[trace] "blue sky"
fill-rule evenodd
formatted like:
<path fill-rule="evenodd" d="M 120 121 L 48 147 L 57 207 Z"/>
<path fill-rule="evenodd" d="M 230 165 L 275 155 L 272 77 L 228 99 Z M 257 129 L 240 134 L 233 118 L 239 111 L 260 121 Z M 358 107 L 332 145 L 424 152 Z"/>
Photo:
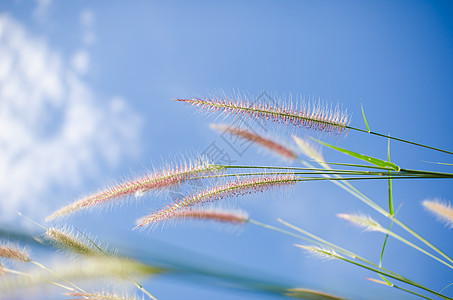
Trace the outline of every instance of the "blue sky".
<path fill-rule="evenodd" d="M 446 149 L 453 149 L 452 131 L 453 59 L 453 6 L 447 1 L 164 1 L 106 1 L 2 1 L 0 10 L 0 225 L 38 230 L 16 215 L 17 210 L 41 222 L 49 212 L 80 197 L 119 181 L 203 151 L 214 141 L 241 164 L 288 164 L 252 147 L 240 158 L 207 125 L 214 120 L 170 99 L 236 91 L 259 95 L 264 91 L 284 98 L 290 94 L 341 104 L 351 115 L 351 126 L 364 128 L 359 105 L 362 100 L 372 130 Z M 147 232 L 130 232 L 134 220 L 170 199 L 152 194 L 135 204 L 73 216 L 63 222 L 80 227 L 104 240 L 123 245 L 137 245 L 185 261 L 191 261 L 190 251 L 256 270 L 298 285 L 320 289 L 354 299 L 414 298 L 408 295 L 366 281 L 362 278 L 373 275 L 340 262 L 323 262 L 293 247 L 295 240 L 251 225 L 241 231 L 188 224 Z M 376 233 L 363 232 L 334 217 L 339 212 L 363 212 L 381 219 L 351 196 L 327 183 L 304 183 L 291 192 L 279 191 L 267 197 L 235 201 L 231 206 L 244 208 L 254 219 L 276 225 L 279 217 L 372 259 L 378 259 L 383 237 Z M 437 198 L 452 201 L 452 185 L 446 180 L 397 181 L 393 192 L 401 218 L 448 253 L 453 251 L 449 230 L 424 211 L 419 203 L 425 198 Z M 391 239 L 383 263 L 438 291 L 450 283 L 451 271 Z M 201 284 L 186 279 L 161 277 L 146 281 L 147 286 L 160 299 L 194 298 L 245 299 L 265 297 Z M 448 171 L 447 167 L 430 164 L 423 161 L 453 162 L 448 155 L 391 142 L 392 160 L 406 168 Z M 386 157 L 387 141 L 351 131 L 346 137 L 324 137 L 327 141 L 346 148 L 382 158 Z M 356 185 L 382 206 L 386 205 L 387 188 L 385 182 L 361 182 Z M 324 148 L 323 154 L 327 161 L 352 161 Z M 292 132 L 301 136 L 312 132 L 305 130 Z M 284 137 L 276 129 L 272 134 Z"/>

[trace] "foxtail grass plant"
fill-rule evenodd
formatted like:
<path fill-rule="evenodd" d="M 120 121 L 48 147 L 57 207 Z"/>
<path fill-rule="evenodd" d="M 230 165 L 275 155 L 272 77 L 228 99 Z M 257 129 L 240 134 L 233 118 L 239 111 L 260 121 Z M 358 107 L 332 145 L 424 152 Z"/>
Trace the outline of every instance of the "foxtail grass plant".
<path fill-rule="evenodd" d="M 116 293 L 102 292 L 87 293 L 81 292 L 72 292 L 70 293 L 66 293 L 66 295 L 71 296 L 71 300 L 82 300 L 86 299 L 93 300 L 138 300 L 141 299 L 135 296 L 121 295 Z"/>
<path fill-rule="evenodd" d="M 90 211 L 97 208 L 124 202 L 124 200 L 142 198 L 154 191 L 166 190 L 176 186 L 184 191 L 180 196 L 136 220 L 134 228 L 149 229 L 147 234 L 152 234 L 155 227 L 172 223 L 182 227 L 187 222 L 214 222 L 239 226 L 245 230 L 251 226 L 280 233 L 288 237 L 288 248 L 292 244 L 309 253 L 327 260 L 339 260 L 368 271 L 370 275 L 368 281 L 425 299 L 453 299 L 444 292 L 418 282 L 401 273 L 384 266 L 383 261 L 384 251 L 391 251 L 386 241 L 393 239 L 446 268 L 453 269 L 452 257 L 399 218 L 394 204 L 393 187 L 400 180 L 420 180 L 453 179 L 453 173 L 405 168 L 390 159 L 390 140 L 451 155 L 451 151 L 371 131 L 362 106 L 362 114 L 366 129 L 350 126 L 350 114 L 338 105 L 329 105 L 320 101 L 305 103 L 283 99 L 271 103 L 242 96 L 226 97 L 218 97 L 173 99 L 210 114 L 219 114 L 227 119 L 237 117 L 254 120 L 271 127 L 275 123 L 278 130 L 284 128 L 279 137 L 286 136 L 277 140 L 257 130 L 236 124 L 211 124 L 212 128 L 273 152 L 285 162 L 279 165 L 222 164 L 211 161 L 209 157 L 195 156 L 189 162 L 182 161 L 172 165 L 94 192 L 65 205 L 50 214 L 45 221 L 56 221 L 79 211 Z M 291 284 L 278 284 L 272 281 L 264 282 L 242 275 L 231 275 L 218 268 L 211 272 L 200 271 L 196 267 L 182 271 L 175 266 L 157 267 L 122 255 L 120 251 L 110 251 L 82 232 L 67 226 L 56 226 L 46 227 L 39 225 L 44 228 L 44 238 L 38 240 L 72 254 L 68 261 L 49 268 L 31 259 L 28 253 L 13 244 L 0 243 L 0 258 L 31 264 L 40 268 L 21 271 L 1 263 L 0 268 L 0 294 L 49 283 L 61 287 L 71 299 L 137 299 L 114 291 L 90 292 L 73 283 L 74 280 L 102 277 L 122 278 L 132 283 L 148 299 L 158 299 L 136 280 L 135 276 L 170 276 L 177 273 L 200 273 L 224 282 L 223 286 L 233 286 L 257 292 L 304 299 L 343 299 L 339 296 L 305 287 L 298 287 Z M 338 212 L 339 217 L 363 228 L 367 231 L 374 231 L 385 235 L 378 260 L 370 259 L 320 237 L 288 222 L 278 219 L 279 227 L 252 218 L 242 210 L 229 208 L 237 204 L 233 199 L 280 190 L 290 189 L 302 182 L 325 182 L 333 183 L 370 208 L 371 212 L 355 214 Z M 333 145 L 319 139 L 320 134 L 345 136 L 352 131 L 388 139 L 387 159 L 382 159 Z M 356 187 L 354 181 L 384 181 L 387 185 L 388 207 L 383 207 Z M 449 202 L 434 199 L 421 202 L 424 208 L 449 227 L 453 228 L 453 209 Z M 356 163 L 328 162 L 320 152 L 321 146 L 356 159 Z M 300 136 L 300 128 L 317 131 L 317 138 Z M 184 189 L 193 181 L 202 182 L 200 189 Z M 390 225 L 386 226 L 376 221 L 375 215 L 386 217 Z M 394 231 L 393 226 L 399 227 L 399 232 Z"/>
<path fill-rule="evenodd" d="M 450 229 L 453 228 L 453 209 L 451 203 L 443 202 L 439 200 L 436 199 L 432 200 L 427 200 L 429 199 L 422 201 L 422 204 L 426 209 L 437 217 L 440 221 L 445 223 Z"/>

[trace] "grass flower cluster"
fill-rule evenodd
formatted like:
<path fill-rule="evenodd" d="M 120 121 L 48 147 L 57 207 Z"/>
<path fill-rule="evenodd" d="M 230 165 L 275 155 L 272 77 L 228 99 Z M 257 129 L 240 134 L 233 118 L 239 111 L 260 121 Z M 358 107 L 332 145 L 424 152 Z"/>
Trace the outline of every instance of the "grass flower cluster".
<path fill-rule="evenodd" d="M 140 227 L 164 220 L 171 219 L 182 210 L 195 206 L 199 206 L 207 203 L 221 200 L 227 198 L 243 196 L 250 193 L 262 192 L 267 189 L 279 187 L 285 185 L 294 185 L 297 179 L 291 175 L 280 176 L 280 175 L 271 176 L 255 177 L 245 179 L 241 179 L 221 185 L 215 186 L 211 188 L 189 196 L 182 199 L 174 203 L 170 204 L 166 207 L 150 215 L 137 220 L 137 226 Z"/>
<path fill-rule="evenodd" d="M 140 196 L 149 191 L 167 188 L 171 186 L 179 184 L 192 178 L 222 171 L 221 167 L 210 164 L 203 161 L 198 161 L 194 163 L 186 163 L 167 169 L 146 175 L 143 177 L 121 183 L 83 198 L 64 207 L 56 211 L 47 217 L 46 221 L 50 221 L 54 219 L 77 211 L 86 208 L 91 208 L 98 205 L 107 203 L 117 199 L 122 199 L 129 196 Z"/>
<path fill-rule="evenodd" d="M 300 107 L 292 103 L 279 104 L 254 102 L 253 103 L 246 99 L 210 98 L 192 98 L 190 99 L 176 99 L 174 100 L 184 102 L 201 109 L 211 112 L 222 112 L 228 115 L 236 116 L 241 115 L 247 117 L 258 118 L 267 122 L 274 122 L 289 126 L 290 125 L 318 130 L 328 132 L 343 133 L 348 129 L 349 117 L 345 111 L 341 111 L 338 107 L 332 109 L 319 103 Z"/>
<path fill-rule="evenodd" d="M 211 124 L 211 127 L 221 132 L 228 133 L 239 137 L 246 140 L 250 141 L 279 155 L 290 160 L 293 160 L 297 158 L 297 156 L 295 152 L 281 144 L 274 141 L 268 138 L 263 137 L 259 135 L 248 130 L 243 129 L 232 126 L 230 126 L 223 124 Z"/>
<path fill-rule="evenodd" d="M 8 243 L 2 243 L 4 244 L 0 244 L 0 257 L 22 262 L 28 262 L 30 259 L 28 253 L 23 249 L 19 249 L 18 247 Z"/>
<path fill-rule="evenodd" d="M 279 142 L 272 138 L 244 127 L 225 124 L 211 124 L 212 128 L 255 144 L 276 154 L 294 165 L 221 165 L 202 157 L 195 157 L 190 163 L 184 162 L 151 172 L 141 177 L 125 181 L 81 198 L 62 207 L 49 215 L 45 221 L 53 221 L 81 210 L 118 203 L 128 198 L 139 198 L 152 191 L 165 190 L 176 186 L 185 187 L 189 181 L 202 181 L 201 188 L 187 192 L 150 213 L 135 220 L 135 228 L 154 228 L 159 224 L 177 221 L 180 226 L 187 222 L 206 221 L 239 225 L 249 224 L 263 230 L 278 232 L 288 237 L 288 246 L 293 245 L 325 260 L 338 260 L 366 270 L 380 279 L 369 277 L 368 281 L 425 299 L 453 299 L 443 291 L 436 290 L 383 266 L 383 255 L 388 239 L 392 238 L 449 269 L 453 269 L 453 260 L 451 256 L 435 246 L 429 238 L 424 237 L 396 216 L 392 191 L 393 184 L 400 179 L 453 179 L 453 173 L 407 169 L 390 160 L 390 147 L 385 160 L 341 148 L 313 138 L 302 138 L 292 134 L 293 144 Z M 309 288 L 270 282 L 261 282 L 246 276 L 233 276 L 219 269 L 212 272 L 196 268 L 185 268 L 175 265 L 157 266 L 125 256 L 121 250 L 112 251 L 78 230 L 55 226 L 48 228 L 38 224 L 44 229 L 43 238 L 36 239 L 44 246 L 50 245 L 71 254 L 70 259 L 50 268 L 32 259 L 26 251 L 6 241 L 0 242 L 0 296 L 38 286 L 51 284 L 64 290 L 65 294 L 72 299 L 124 300 L 143 299 L 104 289 L 99 292 L 86 291 L 78 285 L 79 280 L 95 280 L 106 277 L 129 282 L 146 298 L 154 300 L 158 298 L 136 280 L 134 276 L 171 276 L 175 274 L 203 274 L 222 282 L 223 286 L 234 286 L 256 292 L 303 299 L 342 299 L 342 297 Z M 374 261 L 324 239 L 284 220 L 278 219 L 279 225 L 274 226 L 254 219 L 240 209 L 225 209 L 224 204 L 232 199 L 292 187 L 301 182 L 326 181 L 333 183 L 367 206 L 372 213 L 363 214 L 337 213 L 338 217 L 369 231 L 374 231 L 385 235 L 379 261 Z M 312 129 L 326 133 L 342 134 L 351 130 L 448 154 L 453 154 L 449 151 L 371 131 L 363 111 L 366 130 L 350 126 L 349 114 L 336 106 L 316 103 L 308 105 L 286 101 L 282 103 L 268 103 L 241 97 L 186 98 L 174 99 L 209 113 L 218 113 L 225 116 L 258 119 L 267 124 L 275 123 L 287 127 Z M 385 180 L 388 190 L 388 207 L 382 207 L 351 183 L 359 180 Z M 450 202 L 435 200 L 424 200 L 421 205 L 453 229 L 453 210 Z M 356 159 L 358 163 L 327 163 L 318 150 L 321 146 Z M 8 266 L 9 261 L 17 261 L 33 267 L 22 271 Z M 373 214 L 388 220 L 389 226 L 378 222 Z M 399 227 L 398 234 L 393 229 L 393 225 Z"/>

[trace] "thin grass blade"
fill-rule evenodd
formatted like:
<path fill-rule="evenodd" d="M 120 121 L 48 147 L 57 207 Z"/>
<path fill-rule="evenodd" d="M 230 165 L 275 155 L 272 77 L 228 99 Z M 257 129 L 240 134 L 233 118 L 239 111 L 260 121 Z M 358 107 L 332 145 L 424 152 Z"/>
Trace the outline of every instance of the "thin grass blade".
<path fill-rule="evenodd" d="M 379 159 L 365 155 L 354 152 L 349 150 L 334 146 L 316 139 L 312 137 L 309 137 L 313 140 L 323 145 L 338 151 L 345 154 L 349 155 L 353 157 L 381 167 L 394 170 L 399 172 L 401 169 L 399 166 L 393 163 L 389 162 Z"/>
<path fill-rule="evenodd" d="M 365 116 L 365 115 L 362 102 L 361 103 L 361 108 L 364 121 L 366 127 L 369 134 L 371 132 Z"/>

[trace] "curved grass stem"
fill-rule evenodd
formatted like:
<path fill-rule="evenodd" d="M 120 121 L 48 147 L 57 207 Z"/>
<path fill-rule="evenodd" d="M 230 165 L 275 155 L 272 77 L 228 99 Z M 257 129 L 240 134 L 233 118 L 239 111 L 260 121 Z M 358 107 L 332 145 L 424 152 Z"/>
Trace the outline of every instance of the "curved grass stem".
<path fill-rule="evenodd" d="M 380 270 L 372 267 L 367 266 L 351 260 L 344 257 L 332 254 L 335 258 L 349 263 L 360 267 L 384 276 L 404 282 L 421 289 L 443 299 L 449 300 L 453 299 L 449 297 L 432 290 L 420 284 L 414 283 L 416 282 L 411 282 L 411 283 L 403 281 L 396 276 L 393 275 Z"/>
<path fill-rule="evenodd" d="M 344 178 L 337 174 L 335 174 L 337 181 L 333 180 L 331 181 L 372 208 L 398 225 L 410 234 L 419 240 L 427 246 L 446 259 L 451 263 L 453 263 L 453 259 L 451 258 L 427 240 L 418 234 L 413 230 L 401 221 L 381 207 L 365 195 L 346 180 L 352 180 L 350 179 Z M 410 173 L 415 174 L 425 173 L 425 171 L 409 170 L 402 169 L 400 172 Z M 313 166 L 305 161 L 298 159 L 301 163 L 310 168 L 314 168 Z M 318 163 L 325 169 L 330 170 L 330 167 L 325 163 Z M 394 177 L 392 174 L 391 179 L 401 178 L 405 177 Z M 329 174 L 322 175 L 327 178 L 330 177 Z M 341 177 L 342 181 L 338 181 Z M 445 260 L 441 262 L 445 264 Z M 398 173 L 397 171 L 392 173 Z M 422 252 L 425 253 L 424 249 Z M 356 179 L 358 178 L 351 178 Z M 449 266 L 451 265 L 447 264 Z"/>
<path fill-rule="evenodd" d="M 127 275 L 130 281 L 141 291 L 145 294 L 151 299 L 153 300 L 157 300 L 157 298 L 156 298 L 133 277 L 131 277 L 133 276 L 129 274 Z M 109 256 L 109 254 L 100 247 L 94 240 L 90 238 L 84 233 L 78 229 L 76 227 L 76 230 L 82 234 L 86 239 L 104 255 L 107 256 Z"/>
<path fill-rule="evenodd" d="M 384 176 L 389 176 L 393 177 L 398 176 L 411 176 L 421 178 L 453 178 L 453 173 L 438 172 L 422 170 L 403 169 L 403 168 L 399 171 L 392 171 L 390 175 L 387 172 L 390 169 L 381 167 L 373 166 L 367 166 L 347 164 L 342 164 L 342 165 L 377 169 L 382 170 L 386 172 L 373 172 L 352 170 L 348 170 L 325 168 L 316 168 L 313 166 L 306 168 L 294 167 L 272 166 L 258 166 L 236 165 L 214 165 L 220 168 L 227 169 L 254 169 L 277 170 L 282 170 L 305 171 L 330 172 L 332 173 L 337 172 L 358 172 L 364 172 L 372 174 L 378 174 Z M 321 166 L 322 165 L 327 163 L 322 162 Z M 297 159 L 302 162 L 304 160 Z"/>
<path fill-rule="evenodd" d="M 337 258 L 361 267 L 376 273 L 405 283 L 424 290 L 444 299 L 450 300 L 453 299 L 434 291 L 403 276 L 381 267 L 362 257 L 356 254 L 320 238 L 300 228 L 278 218 L 279 222 L 307 236 L 307 237 L 299 235 L 289 231 L 251 219 L 249 219 L 248 222 L 255 225 L 281 233 L 307 241 L 318 245 L 322 247 L 329 247 L 342 254 L 354 259 L 352 260 L 339 255 L 332 258 Z M 334 256 L 334 254 L 327 252 L 323 254 Z M 408 290 L 408 292 L 418 294 L 416 293 Z M 361 263 L 353 260 L 357 260 L 364 263 Z"/>
<path fill-rule="evenodd" d="M 373 135 L 390 139 L 409 144 L 437 151 L 453 155 L 453 152 L 430 146 L 400 138 L 394 137 L 371 131 L 369 131 L 354 127 L 351 126 L 347 126 L 344 128 L 360 132 L 367 133 Z"/>
<path fill-rule="evenodd" d="M 84 293 L 87 293 L 83 289 L 74 284 L 58 274 L 52 270 L 46 267 L 40 263 L 32 260 L 30 262 L 36 265 L 41 268 L 50 273 L 59 279 L 64 281 L 65 282 L 69 285 L 73 286 L 76 289 Z"/>

